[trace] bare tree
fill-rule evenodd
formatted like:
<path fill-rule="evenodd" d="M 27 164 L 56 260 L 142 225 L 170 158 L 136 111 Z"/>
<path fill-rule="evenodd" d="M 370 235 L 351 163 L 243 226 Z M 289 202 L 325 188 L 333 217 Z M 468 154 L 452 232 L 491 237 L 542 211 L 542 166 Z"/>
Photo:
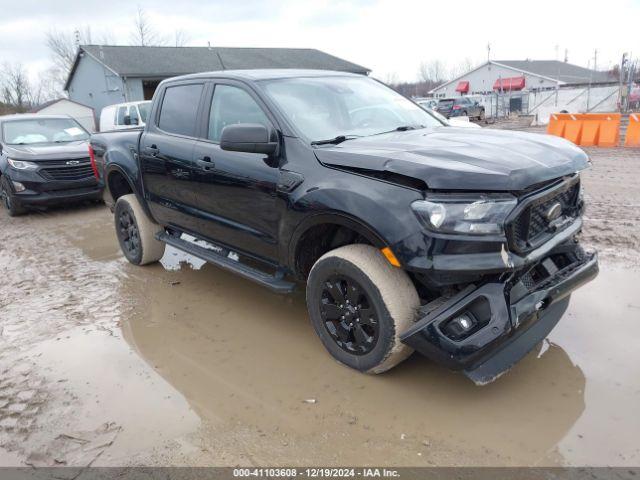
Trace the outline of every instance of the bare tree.
<path fill-rule="evenodd" d="M 68 72 L 72 67 L 77 51 L 79 45 L 87 44 L 91 44 L 91 30 L 88 26 L 81 29 L 77 29 L 72 32 L 67 32 L 55 30 L 49 31 L 46 35 L 46 44 L 50 51 L 54 63 L 61 71 Z"/>
<path fill-rule="evenodd" d="M 444 62 L 440 59 L 430 60 L 431 61 L 422 62 L 419 67 L 419 75 L 421 79 L 425 82 L 441 83 L 447 79 L 446 66 Z"/>
<path fill-rule="evenodd" d="M 131 41 L 133 45 L 146 46 L 157 46 L 166 44 L 166 39 L 159 35 L 150 22 L 145 11 L 138 5 L 137 15 L 134 19 L 134 30 L 131 35 Z"/>
<path fill-rule="evenodd" d="M 54 29 L 49 31 L 46 35 L 46 44 L 50 52 L 53 63 L 53 66 L 44 72 L 45 78 L 42 79 L 47 86 L 48 90 L 54 89 L 58 92 L 56 96 L 61 94 L 64 84 L 75 60 L 79 45 L 92 44 L 92 38 L 90 26 L 85 26 L 71 31 L 59 31 Z"/>
<path fill-rule="evenodd" d="M 185 46 L 190 40 L 188 33 L 181 29 L 177 29 L 174 33 L 174 43 L 176 47 L 180 47 Z"/>
<path fill-rule="evenodd" d="M 32 100 L 32 92 L 27 73 L 20 63 L 12 64 L 7 62 L 3 64 L 2 73 L 0 80 L 0 85 L 3 102 L 15 108 L 16 112 L 23 112 L 27 111 L 31 104 Z"/>
<path fill-rule="evenodd" d="M 463 75 L 474 69 L 477 65 L 477 62 L 474 62 L 470 57 L 466 57 L 457 64 L 453 66 L 449 69 L 449 78 L 455 78 Z"/>

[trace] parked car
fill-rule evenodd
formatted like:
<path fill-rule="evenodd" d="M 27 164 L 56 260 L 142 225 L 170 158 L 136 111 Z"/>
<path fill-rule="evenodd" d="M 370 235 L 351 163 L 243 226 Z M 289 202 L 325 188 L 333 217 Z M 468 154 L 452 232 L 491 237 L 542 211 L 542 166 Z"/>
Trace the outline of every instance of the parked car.
<path fill-rule="evenodd" d="M 588 166 L 588 156 L 571 142 L 552 136 L 495 130 L 450 128 L 407 99 L 372 78 L 347 73 L 297 70 L 244 70 L 196 74 L 164 80 L 157 89 L 145 130 L 94 134 L 90 141 L 107 187 L 121 250 L 130 262 L 139 266 L 160 260 L 168 244 L 280 293 L 291 293 L 298 283 L 306 284 L 306 300 L 311 322 L 327 351 L 340 362 L 360 371 L 380 373 L 398 364 L 415 350 L 452 369 L 461 370 L 478 385 L 491 381 L 508 369 L 546 336 L 567 309 L 571 292 L 597 275 L 597 254 L 585 252 L 578 243 L 583 207 L 579 172 Z"/>
<path fill-rule="evenodd" d="M 428 107 L 422 102 L 418 101 L 417 103 L 423 107 L 426 111 L 434 116 L 438 119 L 445 124 L 456 127 L 469 128 L 482 128 L 477 124 L 469 121 L 468 117 L 456 118 L 450 118 L 448 119 L 436 111 Z"/>
<path fill-rule="evenodd" d="M 89 200 L 100 200 L 102 196 L 102 184 L 98 181 L 95 168 L 91 161 L 88 148 L 89 133 L 73 118 L 65 116 L 30 114 L 0 116 L 0 196 L 4 205 L 11 216 L 22 214 L 30 206 L 52 205 L 70 201 Z"/>
<path fill-rule="evenodd" d="M 415 101 L 421 106 L 432 110 L 433 110 L 437 107 L 438 100 L 434 99 L 419 99 Z"/>
<path fill-rule="evenodd" d="M 459 97 L 455 98 L 450 98 L 440 99 L 435 110 L 447 118 L 459 116 L 466 116 L 471 118 L 475 118 L 479 120 L 484 120 L 485 116 L 485 109 L 477 100 L 473 100 L 466 97 Z"/>
<path fill-rule="evenodd" d="M 142 126 L 144 126 L 149 112 L 151 101 L 141 101 L 139 102 L 131 102 L 112 105 L 106 107 L 102 109 L 100 117 L 100 131 L 104 131 L 126 129 Z"/>

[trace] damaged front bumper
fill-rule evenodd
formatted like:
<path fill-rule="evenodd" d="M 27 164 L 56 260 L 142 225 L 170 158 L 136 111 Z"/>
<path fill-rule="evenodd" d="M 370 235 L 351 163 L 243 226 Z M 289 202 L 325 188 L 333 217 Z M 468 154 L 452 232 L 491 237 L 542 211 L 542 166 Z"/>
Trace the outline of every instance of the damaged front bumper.
<path fill-rule="evenodd" d="M 471 285 L 436 306 L 429 304 L 420 310 L 417 322 L 400 337 L 403 342 L 429 358 L 454 370 L 460 370 L 477 384 L 489 383 L 508 370 L 547 336 L 567 309 L 571 292 L 594 278 L 598 272 L 598 262 L 596 253 L 585 253 L 576 245 L 570 249 L 545 258 L 526 271 L 514 274 L 503 282 L 485 283 L 479 286 Z"/>

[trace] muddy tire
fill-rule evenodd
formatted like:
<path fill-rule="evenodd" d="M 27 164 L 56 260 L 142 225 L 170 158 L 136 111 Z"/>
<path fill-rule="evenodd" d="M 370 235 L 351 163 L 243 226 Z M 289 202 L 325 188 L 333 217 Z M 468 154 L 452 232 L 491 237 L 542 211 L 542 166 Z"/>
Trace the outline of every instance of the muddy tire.
<path fill-rule="evenodd" d="M 118 197 L 114 211 L 116 233 L 121 249 L 128 261 L 136 265 L 144 265 L 158 261 L 164 255 L 165 244 L 156 239 L 156 235 L 162 231 L 162 227 L 151 220 L 144 211 L 134 193 Z"/>
<path fill-rule="evenodd" d="M 308 277 L 306 298 L 311 322 L 322 342 L 332 356 L 345 365 L 366 373 L 381 373 L 393 367 L 408 357 L 414 350 L 400 342 L 400 335 L 413 323 L 416 310 L 419 306 L 419 298 L 415 288 L 408 275 L 402 270 L 392 266 L 376 248 L 367 245 L 355 244 L 338 248 L 325 254 L 314 264 Z"/>
<path fill-rule="evenodd" d="M 18 200 L 16 200 L 9 180 L 5 175 L 0 178 L 0 200 L 8 212 L 9 216 L 13 217 L 21 215 L 26 212 L 25 208 L 20 205 Z"/>

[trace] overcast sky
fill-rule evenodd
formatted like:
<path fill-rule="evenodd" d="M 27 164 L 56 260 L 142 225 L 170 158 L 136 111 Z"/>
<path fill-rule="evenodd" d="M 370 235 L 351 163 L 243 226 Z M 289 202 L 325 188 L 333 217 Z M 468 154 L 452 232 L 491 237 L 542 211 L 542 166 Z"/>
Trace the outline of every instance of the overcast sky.
<path fill-rule="evenodd" d="M 563 1 L 559 0 L 533 0 L 526 2 L 498 0 L 452 0 L 435 2 L 426 0 L 346 0 L 342 1 L 242 0 L 156 0 L 152 1 L 88 0 L 0 0 L 0 62 L 21 62 L 33 75 L 49 66 L 50 58 L 45 43 L 45 33 L 54 28 L 68 32 L 90 25 L 94 44 L 107 37 L 115 44 L 128 44 L 138 5 L 142 7 L 157 30 L 172 39 L 177 28 L 187 33 L 188 45 L 205 46 L 209 40 L 213 46 L 264 47 L 306 47 L 319 49 L 372 69 L 374 76 L 385 80 L 394 73 L 400 80 L 416 80 L 420 62 L 438 58 L 452 65 L 466 58 L 479 62 L 487 59 L 487 43 L 491 44 L 491 59 L 554 59 L 558 48 L 558 57 L 563 58 L 567 48 L 570 62 L 586 66 L 598 48 L 598 68 L 608 67 L 618 62 L 623 51 L 632 51 L 640 57 L 640 0 Z"/>

